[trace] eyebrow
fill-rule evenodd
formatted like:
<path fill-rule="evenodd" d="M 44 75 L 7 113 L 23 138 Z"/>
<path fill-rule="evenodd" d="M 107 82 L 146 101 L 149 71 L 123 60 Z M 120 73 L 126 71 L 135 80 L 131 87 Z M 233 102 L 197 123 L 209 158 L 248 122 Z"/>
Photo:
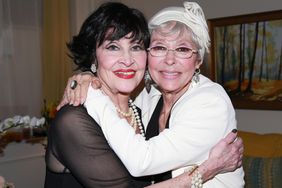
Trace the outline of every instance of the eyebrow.
<path fill-rule="evenodd" d="M 183 46 L 193 48 L 196 46 L 192 43 L 194 42 L 187 42 L 189 41 L 185 42 L 180 41 L 180 43 L 175 42 L 174 44 L 173 42 L 174 45 L 179 46 Z M 165 45 L 165 43 L 171 43 L 164 40 L 154 40 L 150 42 L 155 44 L 153 45 L 157 45 L 160 44 Z"/>

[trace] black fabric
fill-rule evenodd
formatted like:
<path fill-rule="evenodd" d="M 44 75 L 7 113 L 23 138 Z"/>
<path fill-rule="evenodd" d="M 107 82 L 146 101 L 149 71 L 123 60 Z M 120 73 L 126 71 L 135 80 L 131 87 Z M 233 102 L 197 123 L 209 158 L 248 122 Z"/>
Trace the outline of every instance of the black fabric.
<path fill-rule="evenodd" d="M 57 113 L 52 125 L 50 126 L 48 134 L 48 143 L 45 158 L 47 167 L 46 171 L 45 188 L 93 188 L 100 187 L 123 188 L 132 187 L 137 188 L 149 185 L 148 182 L 141 182 L 132 178 L 122 163 L 110 147 L 107 142 L 100 127 L 91 116 L 89 116 L 85 108 L 82 106 L 75 107 L 71 106 L 65 106 Z M 72 174 L 63 172 L 66 167 Z"/>
<path fill-rule="evenodd" d="M 159 135 L 159 119 L 163 105 L 163 98 L 161 97 L 158 102 L 157 106 L 156 107 L 148 124 L 148 126 L 146 130 L 146 135 L 145 133 L 146 140 L 148 140 L 153 137 Z M 171 171 L 168 171 L 166 172 L 148 177 L 146 177 L 152 179 L 150 180 L 156 183 L 172 178 L 171 173 Z M 166 123 L 166 128 L 169 128 L 169 121 L 170 115 Z"/>
<path fill-rule="evenodd" d="M 159 133 L 159 119 L 163 105 L 163 99 L 162 96 L 159 100 L 150 120 L 147 127 L 145 136 L 146 140 L 148 140 L 153 137 L 158 135 Z"/>
<path fill-rule="evenodd" d="M 100 127 L 94 119 L 88 115 L 86 109 L 82 106 L 75 107 L 68 105 L 65 106 L 57 112 L 56 117 L 49 129 L 48 136 L 48 143 L 45 156 L 46 166 L 45 188 L 93 188 L 100 187 L 123 188 L 131 187 L 136 188 L 148 186 L 153 181 L 157 183 L 171 178 L 171 171 L 156 175 L 140 177 L 132 177 L 117 156 L 110 147 L 107 142 Z M 159 134 L 159 118 L 163 104 L 163 99 L 161 98 L 158 103 L 156 108 L 149 122 L 145 136 L 147 140 Z M 141 110 L 137 108 L 139 113 L 141 118 Z M 169 128 L 168 121 L 165 128 Z M 68 173 L 69 171 L 74 174 Z"/>
<path fill-rule="evenodd" d="M 68 187 L 73 188 L 83 188 L 83 186 L 76 180 L 72 174 L 68 173 L 56 173 L 51 171 L 47 168 L 46 167 L 46 172 L 45 183 L 44 187 L 49 188 L 64 188 Z"/>

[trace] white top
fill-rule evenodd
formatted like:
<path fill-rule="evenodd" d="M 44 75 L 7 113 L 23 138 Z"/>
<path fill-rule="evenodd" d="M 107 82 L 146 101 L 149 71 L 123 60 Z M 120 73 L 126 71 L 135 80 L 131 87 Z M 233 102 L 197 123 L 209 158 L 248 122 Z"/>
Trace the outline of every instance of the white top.
<path fill-rule="evenodd" d="M 147 141 L 140 135 L 135 133 L 132 127 L 128 125 L 127 121 L 118 117 L 114 106 L 110 99 L 99 91 L 89 88 L 88 95 L 85 104 L 89 114 L 100 124 L 104 134 L 110 145 L 129 171 L 134 176 L 141 176 L 159 173 L 193 164 L 199 164 L 208 158 L 209 151 L 218 141 L 229 133 L 232 129 L 236 128 L 236 124 L 235 113 L 231 101 L 222 87 L 203 76 L 200 76 L 200 83 L 191 85 L 188 90 L 177 102 L 172 109 L 169 121 L 170 128 L 163 131 L 156 137 L 154 137 Z M 218 175 L 214 178 L 203 185 L 207 188 L 224 188 L 226 187 L 235 188 L 244 187 L 244 182 L 243 178 L 244 174 L 242 167 L 233 172 Z M 145 126 L 146 126 L 160 97 L 160 92 L 153 87 L 148 95 L 144 89 L 136 100 L 136 104 L 142 109 L 142 119 Z M 173 175 L 179 174 L 182 170 L 174 171 Z"/>

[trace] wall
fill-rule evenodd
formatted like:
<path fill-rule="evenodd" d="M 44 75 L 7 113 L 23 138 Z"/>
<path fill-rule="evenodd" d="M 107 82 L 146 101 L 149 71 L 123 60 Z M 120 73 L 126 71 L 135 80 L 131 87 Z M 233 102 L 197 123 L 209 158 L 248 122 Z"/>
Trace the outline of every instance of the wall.
<path fill-rule="evenodd" d="M 25 143 L 24 141 L 19 143 L 11 143 L 7 145 L 4 151 L 1 155 L 0 160 L 0 176 L 5 177 L 6 181 L 14 184 L 16 188 L 43 188 L 45 176 L 45 164 L 44 160 L 45 150 L 43 145 L 38 143 L 37 144 Z"/>
<path fill-rule="evenodd" d="M 282 10 L 282 0 L 254 0 L 214 0 L 210 1 L 206 0 L 195 0 L 195 2 L 198 2 L 203 9 L 205 13 L 206 19 L 233 16 L 254 13 L 261 12 L 265 12 L 273 10 Z M 282 133 L 282 111 L 275 111 L 253 110 L 236 110 L 238 123 L 238 129 L 247 131 L 251 131 L 260 133 L 275 132 Z M 120 1 L 132 7 L 138 8 L 143 11 L 147 18 L 149 18 L 155 13 L 159 10 L 165 7 L 170 6 L 182 6 L 183 1 L 177 0 L 153 0 L 155 1 L 148 0 L 138 1 L 124 0 Z"/>
<path fill-rule="evenodd" d="M 274 10 L 282 10 L 282 2 L 279 0 L 267 0 L 269 1 L 261 0 L 235 0 L 237 1 L 229 0 L 215 0 L 211 1 L 203 0 L 192 0 L 195 2 L 199 3 L 203 9 L 205 13 L 206 18 L 208 19 L 222 17 L 232 16 L 252 13 L 269 11 Z M 128 0 L 119 0 L 122 2 L 132 7 L 138 8 L 140 10 L 149 18 L 155 13 L 159 10 L 168 6 L 182 6 L 183 0 L 153 0 L 155 1 L 149 0 L 136 1 Z M 98 4 L 104 1 L 98 0 Z"/>

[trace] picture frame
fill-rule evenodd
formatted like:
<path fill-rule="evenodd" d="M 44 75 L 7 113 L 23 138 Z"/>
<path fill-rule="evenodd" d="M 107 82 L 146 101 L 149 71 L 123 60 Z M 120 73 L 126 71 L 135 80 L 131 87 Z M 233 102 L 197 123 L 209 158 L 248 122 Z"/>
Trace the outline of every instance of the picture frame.
<path fill-rule="evenodd" d="M 230 97 L 235 108 L 240 109 L 278 110 L 282 110 L 282 10 L 244 15 L 213 19 L 209 19 L 208 23 L 211 39 L 211 50 L 209 60 L 210 78 L 222 85 Z"/>

